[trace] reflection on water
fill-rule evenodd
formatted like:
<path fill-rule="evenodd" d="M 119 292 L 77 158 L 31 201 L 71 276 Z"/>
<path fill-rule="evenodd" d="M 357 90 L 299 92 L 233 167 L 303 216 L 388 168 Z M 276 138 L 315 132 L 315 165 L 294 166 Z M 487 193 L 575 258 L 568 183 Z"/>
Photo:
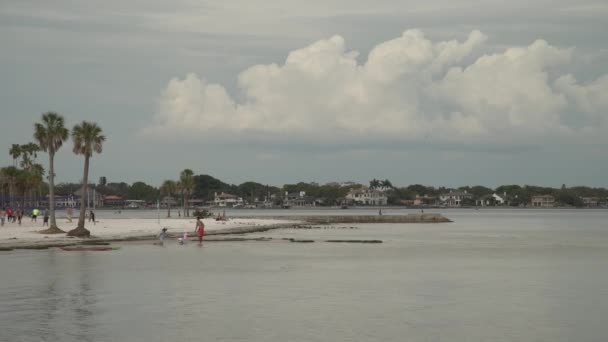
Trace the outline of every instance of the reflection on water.
<path fill-rule="evenodd" d="M 608 331 L 605 320 L 608 315 L 608 241 L 607 212 L 500 212 L 458 212 L 456 223 L 437 225 L 357 225 L 357 229 L 280 230 L 257 234 L 276 238 L 269 242 L 238 243 L 234 242 L 179 245 L 171 240 L 163 248 L 150 245 L 126 245 L 120 251 L 104 252 L 20 251 L 0 254 L 0 341 L 366 341 L 604 341 Z M 379 238 L 385 241 L 380 245 L 339 245 L 326 243 L 292 244 L 278 239 L 293 236 L 320 240 L 336 238 Z"/>

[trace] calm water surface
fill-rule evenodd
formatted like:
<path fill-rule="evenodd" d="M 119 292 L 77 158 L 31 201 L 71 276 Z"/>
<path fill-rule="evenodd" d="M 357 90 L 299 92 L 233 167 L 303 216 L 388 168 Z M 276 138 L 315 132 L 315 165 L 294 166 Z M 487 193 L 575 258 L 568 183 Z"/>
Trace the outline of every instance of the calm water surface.
<path fill-rule="evenodd" d="M 171 242 L 164 247 L 145 245 L 123 245 L 122 250 L 110 252 L 64 252 L 59 250 L 0 252 L 0 341 L 421 341 L 608 341 L 608 211 L 598 210 L 478 210 L 445 211 L 455 223 L 432 225 L 348 225 L 346 229 L 278 230 L 257 235 L 276 238 L 269 242 L 208 242 L 201 248 L 193 244 L 183 247 Z M 381 238 L 385 243 L 378 245 L 334 244 L 319 241 L 333 238 Z M 284 237 L 312 238 L 318 242 L 305 244 L 288 243 L 278 239 Z"/>

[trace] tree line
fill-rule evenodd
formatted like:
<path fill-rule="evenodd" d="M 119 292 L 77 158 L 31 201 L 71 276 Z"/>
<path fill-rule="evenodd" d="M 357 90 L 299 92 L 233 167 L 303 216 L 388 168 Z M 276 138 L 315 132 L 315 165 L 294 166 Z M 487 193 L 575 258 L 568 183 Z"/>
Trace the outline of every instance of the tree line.
<path fill-rule="evenodd" d="M 363 185 L 354 183 L 343 185 L 335 183 L 321 184 L 314 182 L 302 182 L 285 184 L 280 187 L 249 181 L 237 185 L 226 183 L 221 180 L 209 175 L 194 175 L 191 169 L 185 169 L 176 180 L 167 180 L 157 187 L 138 180 L 130 185 L 124 182 L 93 185 L 100 194 L 120 196 L 125 199 L 144 200 L 148 202 L 153 202 L 165 196 L 175 196 L 179 198 L 183 207 L 187 197 L 201 199 L 206 201 L 213 200 L 215 193 L 225 192 L 241 197 L 246 201 L 252 203 L 256 200 L 275 198 L 282 198 L 285 192 L 290 193 L 304 191 L 306 195 L 323 200 L 323 204 L 332 206 L 340 204 L 349 191 Z M 390 180 L 381 180 L 373 179 L 366 185 L 370 188 L 383 190 L 387 195 L 389 205 L 401 205 L 401 200 L 412 200 L 419 196 L 428 196 L 431 200 L 451 191 L 465 191 L 473 195 L 471 202 L 463 204 L 474 205 L 475 199 L 495 193 L 505 198 L 511 206 L 517 206 L 529 204 L 533 195 L 553 195 L 558 203 L 571 206 L 583 206 L 582 197 L 589 197 L 608 198 L 608 189 L 583 186 L 552 188 L 530 185 L 503 185 L 493 188 L 480 185 L 470 186 L 463 186 L 455 188 L 428 186 L 420 184 L 414 184 L 403 187 L 394 186 Z M 78 185 L 67 183 L 57 185 L 58 193 L 68 195 Z"/>

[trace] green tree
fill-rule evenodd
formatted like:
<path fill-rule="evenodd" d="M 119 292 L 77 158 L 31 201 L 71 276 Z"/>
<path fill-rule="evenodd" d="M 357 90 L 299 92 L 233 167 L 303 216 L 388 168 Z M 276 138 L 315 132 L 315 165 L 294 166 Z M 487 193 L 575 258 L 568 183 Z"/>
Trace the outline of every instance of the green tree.
<path fill-rule="evenodd" d="M 0 172 L 8 185 L 9 189 L 9 205 L 13 206 L 15 203 L 13 202 L 15 193 L 15 189 L 20 175 L 21 170 L 14 166 L 5 167 L 1 169 L 0 168 Z"/>
<path fill-rule="evenodd" d="M 161 184 L 160 191 L 161 193 L 167 195 L 165 196 L 171 197 L 173 193 L 177 192 L 176 191 L 176 182 L 172 180 L 165 180 L 162 185 Z M 169 199 L 167 202 L 167 207 L 168 211 L 167 216 L 169 219 L 171 216 L 171 204 Z"/>
<path fill-rule="evenodd" d="M 179 182 L 179 187 L 183 197 L 184 212 L 184 216 L 189 217 L 189 205 L 188 201 L 190 196 L 193 192 L 195 187 L 195 184 L 193 172 L 191 169 L 185 169 L 180 173 Z"/>
<path fill-rule="evenodd" d="M 381 186 L 381 181 L 378 180 L 374 178 L 369 183 L 369 188 L 373 189 L 377 188 Z"/>
<path fill-rule="evenodd" d="M 158 192 L 156 188 L 145 183 L 140 181 L 133 183 L 128 189 L 127 195 L 128 199 L 140 200 L 144 200 L 148 202 L 156 200 L 158 195 Z"/>
<path fill-rule="evenodd" d="M 38 143 L 42 151 L 48 152 L 49 158 L 49 193 L 50 227 L 45 230 L 40 233 L 50 234 L 65 233 L 57 227 L 55 215 L 54 182 L 55 173 L 54 172 L 54 158 L 55 154 L 67 139 L 69 131 L 64 126 L 64 118 L 60 115 L 54 112 L 48 112 L 42 115 L 42 123 L 36 123 L 34 137 Z"/>
<path fill-rule="evenodd" d="M 88 180 L 90 159 L 94 153 L 102 153 L 102 146 L 106 138 L 102 133 L 102 129 L 95 123 L 84 121 L 79 125 L 75 125 L 72 130 L 73 152 L 77 155 L 84 155 L 84 166 L 82 186 L 80 213 L 77 227 L 66 234 L 70 236 L 86 237 L 90 236 L 90 231 L 85 228 L 85 212 L 86 208 L 84 199 L 86 198 L 88 189 Z"/>
<path fill-rule="evenodd" d="M 21 155 L 21 145 L 17 144 L 12 144 L 11 149 L 10 147 L 9 153 L 13 159 L 13 166 L 17 167 L 17 161 L 18 159 Z"/>

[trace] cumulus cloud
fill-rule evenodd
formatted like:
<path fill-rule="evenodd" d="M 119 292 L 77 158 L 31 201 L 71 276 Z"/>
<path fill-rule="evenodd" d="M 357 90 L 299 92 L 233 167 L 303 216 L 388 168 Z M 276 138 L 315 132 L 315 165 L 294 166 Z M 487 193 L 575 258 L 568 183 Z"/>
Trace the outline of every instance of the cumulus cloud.
<path fill-rule="evenodd" d="M 348 50 L 342 37 L 334 36 L 289 53 L 283 64 L 254 65 L 238 75 L 239 94 L 230 95 L 222 85 L 210 83 L 194 74 L 172 79 L 162 93 L 159 102 L 159 110 L 152 124 L 143 131 L 147 134 L 202 138 L 228 137 L 239 140 L 267 140 L 282 143 L 277 137 L 289 137 L 292 141 L 313 142 L 391 141 L 402 142 L 422 139 L 426 141 L 471 143 L 484 142 L 537 142 L 550 137 L 574 137 L 605 133 L 608 109 L 608 74 L 582 85 L 570 74 L 553 74 L 570 63 L 574 51 L 555 47 L 540 39 L 527 46 L 510 48 L 491 54 L 481 54 L 487 37 L 479 31 L 472 31 L 465 40 L 433 42 L 418 30 L 407 30 L 399 37 L 376 45 L 369 53 L 364 62 L 359 62 L 359 52 Z"/>

